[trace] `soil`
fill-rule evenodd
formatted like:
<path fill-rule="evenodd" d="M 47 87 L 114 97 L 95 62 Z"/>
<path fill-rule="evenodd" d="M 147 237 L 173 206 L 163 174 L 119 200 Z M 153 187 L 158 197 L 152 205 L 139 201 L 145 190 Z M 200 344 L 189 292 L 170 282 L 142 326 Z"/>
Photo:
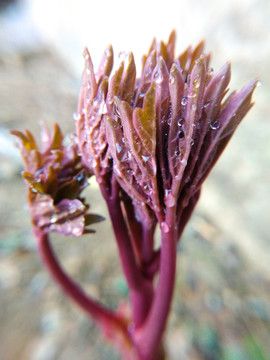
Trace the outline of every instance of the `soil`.
<path fill-rule="evenodd" d="M 255 95 L 256 105 L 244 121 L 219 163 L 205 184 L 200 202 L 184 234 L 179 247 L 177 277 L 173 306 L 166 335 L 166 344 L 169 360 L 268 360 L 270 352 L 269 336 L 270 332 L 269 204 L 269 137 L 270 133 L 269 116 L 269 73 L 264 84 Z M 58 121 L 65 133 L 72 131 L 74 126 L 73 114 L 76 110 L 77 97 L 81 81 L 72 75 L 61 59 L 47 47 L 33 51 L 0 52 L 0 194 L 1 198 L 0 223 L 0 360 L 71 360 L 79 356 L 80 360 L 119 359 L 118 355 L 110 345 L 104 342 L 102 336 L 92 322 L 65 297 L 51 279 L 40 261 L 31 229 L 23 182 L 20 176 L 22 165 L 13 144 L 14 140 L 9 134 L 10 129 L 30 129 L 34 134 L 38 134 L 40 121 L 45 121 L 49 126 Z M 112 308 L 117 308 L 118 304 L 129 295 L 122 275 L 115 244 L 105 205 L 99 193 L 97 184 L 93 182 L 87 191 L 93 212 L 104 215 L 108 220 L 95 226 L 96 234 L 74 239 L 53 236 L 54 247 L 65 269 L 91 294 Z"/>

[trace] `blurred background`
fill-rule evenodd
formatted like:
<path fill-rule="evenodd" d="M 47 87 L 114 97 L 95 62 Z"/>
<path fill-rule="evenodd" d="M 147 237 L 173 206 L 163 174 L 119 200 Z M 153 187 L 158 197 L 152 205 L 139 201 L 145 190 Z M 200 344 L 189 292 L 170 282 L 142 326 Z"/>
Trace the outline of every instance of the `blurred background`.
<path fill-rule="evenodd" d="M 183 51 L 189 44 L 195 45 L 202 39 L 206 39 L 206 52 L 212 52 L 212 66 L 216 71 L 229 59 L 232 63 L 231 89 L 238 89 L 259 75 L 262 85 L 255 90 L 254 99 L 256 103 L 240 126 L 218 164 L 205 183 L 201 199 L 179 247 L 178 275 L 173 306 L 166 337 L 169 360 L 270 360 L 270 243 L 269 239 L 270 127 L 270 74 L 269 69 L 270 47 L 270 0 L 230 0 L 226 1 L 204 0 L 130 1 L 52 0 L 1 0 L 0 5 L 0 280 L 0 360 L 68 360 L 78 357 L 82 360 L 119 359 L 117 353 L 106 343 L 92 322 L 62 295 L 41 264 L 31 231 L 24 186 L 20 176 L 22 164 L 13 139 L 9 134 L 10 129 L 29 129 L 38 136 L 40 122 L 52 123 L 59 122 L 64 132 L 73 131 L 77 100 L 83 66 L 82 51 L 87 45 L 96 67 L 106 46 L 111 43 L 114 47 L 116 62 L 120 51 L 133 51 L 139 68 L 142 55 L 147 52 L 153 37 L 167 41 L 171 29 L 177 29 L 177 52 Z M 129 294 L 120 269 L 109 220 L 95 226 L 97 234 L 77 239 L 54 238 L 53 243 L 64 267 L 91 294 L 113 308 Z M 94 182 L 87 191 L 93 211 L 103 215 L 108 214 Z"/>

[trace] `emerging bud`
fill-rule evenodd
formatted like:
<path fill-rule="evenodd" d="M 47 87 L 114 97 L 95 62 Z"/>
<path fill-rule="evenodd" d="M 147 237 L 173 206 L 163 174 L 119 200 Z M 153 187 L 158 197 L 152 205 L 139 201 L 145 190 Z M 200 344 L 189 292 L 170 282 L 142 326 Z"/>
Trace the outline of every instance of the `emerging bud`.
<path fill-rule="evenodd" d="M 175 35 L 173 31 L 167 44 L 153 42 L 148 54 L 143 58 L 143 68 L 141 77 L 136 79 L 136 69 L 132 53 L 128 54 L 114 75 L 109 78 L 113 62 L 113 55 L 111 46 L 106 50 L 98 71 L 95 76 L 89 52 L 85 52 L 86 62 L 78 110 L 77 128 L 79 144 L 84 162 L 96 175 L 99 183 L 108 182 L 113 173 L 124 191 L 138 204 L 146 204 L 161 222 L 168 207 L 175 207 L 179 215 L 189 204 L 197 201 L 201 185 L 217 160 L 241 120 L 252 106 L 251 99 L 257 80 L 252 81 L 239 92 L 234 92 L 226 98 L 230 76 L 230 64 L 226 63 L 215 75 L 209 65 L 210 56 L 203 52 L 204 42 L 200 43 L 193 51 L 190 47 L 178 57 L 174 57 Z"/>
<path fill-rule="evenodd" d="M 42 128 L 41 137 L 43 150 L 39 150 L 36 142 L 32 134 L 28 131 L 24 133 L 17 131 L 12 131 L 13 135 L 17 136 L 19 141 L 18 144 L 24 161 L 25 169 L 22 175 L 28 186 L 28 200 L 32 217 L 33 225 L 38 228 L 44 233 L 55 231 L 64 235 L 68 235 L 79 236 L 86 232 L 93 232 L 93 230 L 86 229 L 85 226 L 101 220 L 103 218 L 96 215 L 87 214 L 88 207 L 80 196 L 81 192 L 88 184 L 88 179 L 91 175 L 88 169 L 81 165 L 76 141 L 74 136 L 69 136 L 68 143 L 65 147 L 63 141 L 63 136 L 59 127 L 55 124 L 52 136 L 45 127 Z"/>

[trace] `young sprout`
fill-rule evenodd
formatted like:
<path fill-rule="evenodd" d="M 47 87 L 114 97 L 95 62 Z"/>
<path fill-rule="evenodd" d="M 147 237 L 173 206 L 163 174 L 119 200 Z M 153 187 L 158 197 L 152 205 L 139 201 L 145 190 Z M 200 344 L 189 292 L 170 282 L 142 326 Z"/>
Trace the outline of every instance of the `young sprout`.
<path fill-rule="evenodd" d="M 24 178 L 28 186 L 28 197 L 34 230 L 42 257 L 54 277 L 62 287 L 101 327 L 106 335 L 118 348 L 126 360 L 161 360 L 166 355 L 162 340 L 173 294 L 177 255 L 177 244 L 199 198 L 201 187 L 240 122 L 252 106 L 251 97 L 258 80 L 252 81 L 240 90 L 227 95 L 231 72 L 228 62 L 215 74 L 210 66 L 210 55 L 204 53 L 204 42 L 199 43 L 193 50 L 190 46 L 179 56 L 175 58 L 175 32 L 172 32 L 167 43 L 153 41 L 148 53 L 143 58 L 142 73 L 137 77 L 133 53 L 128 53 L 112 76 L 113 50 L 110 45 L 105 51 L 99 67 L 95 73 L 88 49 L 84 51 L 85 64 L 77 114 L 76 133 L 67 146 L 63 146 L 63 137 L 57 124 L 51 136 L 45 128 L 42 136 L 43 150 L 39 151 L 31 133 L 12 132 L 18 137 L 25 166 Z M 95 175 L 107 205 L 113 227 L 123 271 L 129 288 L 131 311 L 129 315 L 120 310 L 114 312 L 85 294 L 62 270 L 49 245 L 48 234 L 53 230 L 65 235 L 79 236 L 89 231 L 85 226 L 101 220 L 100 216 L 88 214 L 88 207 L 80 196 L 91 174 Z M 154 235 L 157 225 L 161 232 L 161 247 L 156 249 Z"/>

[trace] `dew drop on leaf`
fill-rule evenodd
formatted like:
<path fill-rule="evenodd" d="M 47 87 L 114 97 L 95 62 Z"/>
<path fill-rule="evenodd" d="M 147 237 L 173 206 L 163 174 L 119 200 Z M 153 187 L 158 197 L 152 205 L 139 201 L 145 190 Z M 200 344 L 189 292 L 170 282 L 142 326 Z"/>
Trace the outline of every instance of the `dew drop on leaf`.
<path fill-rule="evenodd" d="M 142 158 L 144 162 L 147 162 L 149 160 L 150 156 L 146 156 L 142 155 Z"/>
<path fill-rule="evenodd" d="M 176 201 L 174 196 L 172 195 L 171 190 L 167 189 L 165 191 L 165 202 L 168 207 L 173 207 L 175 205 Z"/>
<path fill-rule="evenodd" d="M 179 130 L 178 135 L 179 140 L 180 139 L 184 138 L 184 132 L 181 130 Z"/>
<path fill-rule="evenodd" d="M 184 167 L 185 165 L 186 167 L 187 161 L 186 159 L 182 159 L 181 162 L 181 163 Z"/>
<path fill-rule="evenodd" d="M 156 83 L 161 83 L 163 80 L 163 76 L 159 68 L 154 75 L 154 79 Z"/>
<path fill-rule="evenodd" d="M 193 81 L 194 88 L 197 88 L 195 89 L 199 88 L 200 84 L 199 78 L 199 74 L 198 73 Z"/>
<path fill-rule="evenodd" d="M 214 71 L 213 68 L 209 68 L 207 71 L 207 75 L 210 76 L 212 76 Z"/>
<path fill-rule="evenodd" d="M 141 92 L 139 95 L 139 98 L 144 98 L 146 94 L 145 92 Z"/>
<path fill-rule="evenodd" d="M 116 143 L 116 147 L 117 153 L 120 153 L 122 150 L 122 148 L 120 144 L 118 143 Z"/>
<path fill-rule="evenodd" d="M 169 80 L 170 84 L 174 84 L 175 80 L 175 77 L 171 74 L 170 73 Z"/>
<path fill-rule="evenodd" d="M 220 127 L 220 123 L 219 120 L 215 119 L 215 120 L 210 122 L 210 126 L 212 130 L 216 130 Z"/>
<path fill-rule="evenodd" d="M 196 93 L 197 92 L 191 91 L 188 95 L 189 98 L 195 98 L 197 96 Z M 182 105 L 183 105 L 183 104 L 182 103 Z"/>
<path fill-rule="evenodd" d="M 180 128 L 182 125 L 182 118 L 180 118 L 177 123 Z"/>
<path fill-rule="evenodd" d="M 184 107 L 187 103 L 187 98 L 185 97 L 183 97 L 181 101 L 181 103 Z"/>
<path fill-rule="evenodd" d="M 58 219 L 56 215 L 52 215 L 50 218 L 50 223 L 52 224 L 56 223 Z"/>
<path fill-rule="evenodd" d="M 169 232 L 169 227 L 167 223 L 166 222 L 162 222 L 161 224 L 161 228 L 162 232 L 167 233 Z"/>

